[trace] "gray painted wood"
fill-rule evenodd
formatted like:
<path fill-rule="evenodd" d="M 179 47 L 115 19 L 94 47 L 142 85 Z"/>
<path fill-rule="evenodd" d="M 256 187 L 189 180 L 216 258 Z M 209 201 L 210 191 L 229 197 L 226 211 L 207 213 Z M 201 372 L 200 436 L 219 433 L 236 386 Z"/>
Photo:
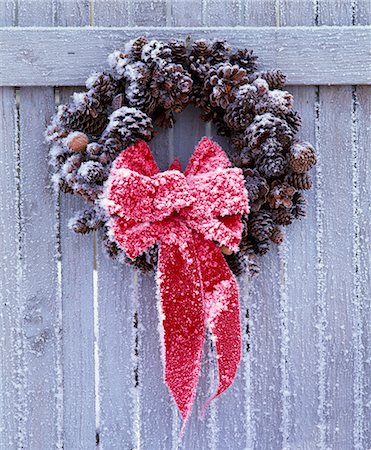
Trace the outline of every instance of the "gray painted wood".
<path fill-rule="evenodd" d="M 310 85 L 323 84 L 369 84 L 371 79 L 369 45 L 370 28 L 366 27 L 323 27 L 316 29 L 312 27 L 292 28 L 288 27 L 282 28 L 269 27 L 255 28 L 241 28 L 237 34 L 233 28 L 189 28 L 175 29 L 149 26 L 128 29 L 106 28 L 58 28 L 54 29 L 32 28 L 28 29 L 14 28 L 0 29 L 0 58 L 3 63 L 0 69 L 0 85 L 78 85 L 84 82 L 87 74 L 106 66 L 107 54 L 121 46 L 123 42 L 140 34 L 150 35 L 162 39 L 172 36 L 212 37 L 225 38 L 234 46 L 242 47 L 247 43 L 260 57 L 263 67 L 279 67 L 287 74 L 289 83 Z M 85 42 L 89 42 L 89 48 L 86 47 Z"/>
<path fill-rule="evenodd" d="M 0 88 L 0 180 L 0 254 L 2 269 L 0 273 L 0 340 L 1 344 L 0 365 L 0 415 L 1 419 L 0 436 L 0 448 L 8 448 L 12 449 L 19 445 L 19 419 L 22 390 L 22 374 L 19 369 L 22 358 L 22 345 L 18 312 L 19 304 L 19 247 L 18 243 L 19 235 L 19 225 L 18 196 L 19 180 L 17 175 L 18 165 L 17 142 L 16 144 L 17 122 L 16 97 L 15 88 Z"/>
<path fill-rule="evenodd" d="M 371 130 L 369 118 L 371 117 L 371 88 L 360 86 L 356 90 L 356 110 L 357 130 L 355 154 L 356 171 L 354 179 L 357 188 L 356 193 L 354 211 L 356 219 L 355 223 L 354 268 L 356 272 L 354 282 L 354 292 L 353 296 L 354 308 L 353 343 L 355 355 L 355 367 L 353 384 L 355 407 L 353 435 L 359 449 L 370 444 L 371 440 L 371 429 L 367 420 L 370 415 L 370 407 L 368 403 L 371 393 L 371 382 L 369 377 L 371 356 L 371 331 L 369 325 L 371 318 L 371 270 L 370 266 L 371 256 L 371 231 L 370 227 L 371 205 L 371 159 L 370 155 L 371 141 Z"/>
<path fill-rule="evenodd" d="M 79 441 L 81 448 L 94 448 L 96 440 L 95 397 L 94 324 L 94 300 L 93 277 L 94 259 L 93 236 L 80 236 L 73 233 L 68 227 L 68 222 L 71 216 L 86 206 L 83 201 L 72 196 L 61 195 L 59 205 L 61 292 L 62 296 L 63 366 L 63 443 L 65 449 L 73 449 Z M 84 26 L 89 24 L 89 5 L 88 1 L 70 0 L 66 1 L 62 0 L 56 4 L 55 25 L 60 26 Z M 84 88 L 59 88 L 59 103 L 68 103 L 73 92 L 79 91 Z"/>
<path fill-rule="evenodd" d="M 110 260 L 100 240 L 100 234 L 97 235 L 97 263 L 98 289 L 96 318 L 98 330 L 97 343 L 97 358 L 99 378 L 98 382 L 99 396 L 97 400 L 97 433 L 99 433 L 99 448 L 108 450 L 112 449 L 133 448 L 139 448 L 140 425 L 139 406 L 139 389 L 136 378 L 138 369 L 137 344 L 138 335 L 137 318 L 139 291 L 138 275 L 133 268 Z M 122 1 L 110 2 L 97 0 L 94 4 L 94 24 L 105 26 L 114 24 L 127 25 L 129 19 L 128 2 Z"/>
<path fill-rule="evenodd" d="M 61 337 L 60 294 L 57 275 L 56 246 L 56 200 L 51 188 L 47 158 L 47 149 L 44 143 L 43 133 L 54 109 L 54 93 L 52 88 L 21 88 L 20 93 L 20 191 L 21 213 L 21 272 L 20 287 L 21 303 L 20 316 L 24 345 L 23 369 L 24 373 L 25 405 L 22 419 L 25 441 L 25 448 L 36 449 L 61 447 L 62 443 L 61 415 L 62 401 L 61 383 L 62 373 L 60 358 Z"/>

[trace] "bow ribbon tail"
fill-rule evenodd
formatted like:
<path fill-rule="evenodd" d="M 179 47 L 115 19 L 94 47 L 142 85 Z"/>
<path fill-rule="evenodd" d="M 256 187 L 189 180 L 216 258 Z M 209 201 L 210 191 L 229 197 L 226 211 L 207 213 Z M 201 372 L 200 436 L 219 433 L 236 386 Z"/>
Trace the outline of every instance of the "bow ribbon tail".
<path fill-rule="evenodd" d="M 164 242 L 160 244 L 158 268 L 158 278 L 163 331 L 163 338 L 165 350 L 165 381 L 175 401 L 183 419 L 182 434 L 191 412 L 194 399 L 201 366 L 201 361 L 205 332 L 204 304 L 203 299 L 203 290 L 199 264 L 191 231 L 186 238 L 181 239 L 176 243 L 168 243 Z"/>
<path fill-rule="evenodd" d="M 217 397 L 223 392 L 232 384 L 238 368 L 241 356 L 241 335 L 239 297 L 238 287 L 235 278 L 229 268 L 218 246 L 212 242 L 207 240 L 202 235 L 196 235 L 195 242 L 202 275 L 205 307 L 205 315 L 208 326 L 215 340 L 219 375 L 219 383 L 216 391 L 212 397 L 204 404 L 203 413 L 211 401 Z"/>

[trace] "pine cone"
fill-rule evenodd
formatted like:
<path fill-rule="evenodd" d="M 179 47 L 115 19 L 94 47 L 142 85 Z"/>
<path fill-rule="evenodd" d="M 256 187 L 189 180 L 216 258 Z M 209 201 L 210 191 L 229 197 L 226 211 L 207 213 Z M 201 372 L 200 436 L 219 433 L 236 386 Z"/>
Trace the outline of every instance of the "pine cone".
<path fill-rule="evenodd" d="M 126 50 L 129 54 L 132 60 L 136 61 L 140 61 L 142 53 L 143 47 L 148 43 L 148 39 L 144 36 L 140 36 L 135 39 L 131 40 L 128 44 Z"/>
<path fill-rule="evenodd" d="M 217 64 L 224 62 L 228 60 L 231 49 L 225 40 L 216 40 L 212 42 L 209 56 L 209 60 L 210 64 L 214 65 Z"/>
<path fill-rule="evenodd" d="M 109 123 L 99 142 L 101 144 L 107 146 L 108 140 L 113 138 L 117 141 L 122 143 L 122 149 L 128 146 L 128 144 L 137 140 L 142 139 L 148 141 L 152 138 L 154 131 L 151 119 L 143 112 L 134 108 L 130 108 L 125 106 L 115 111 L 111 114 Z M 113 145 L 117 145 L 116 141 Z"/>
<path fill-rule="evenodd" d="M 114 260 L 118 258 L 119 256 L 123 254 L 123 250 L 119 247 L 115 240 L 109 235 L 109 231 L 108 227 L 104 227 L 102 235 L 102 240 L 103 244 L 108 256 Z"/>
<path fill-rule="evenodd" d="M 285 85 L 286 77 L 281 70 L 277 69 L 273 70 L 267 71 L 259 73 L 259 77 L 262 78 L 267 81 L 268 85 L 271 90 L 276 89 L 283 89 L 284 85 Z"/>
<path fill-rule="evenodd" d="M 248 267 L 248 256 L 240 252 L 236 252 L 238 253 L 233 253 L 230 255 L 224 255 L 224 257 L 229 267 L 233 273 L 234 275 L 238 276 L 245 272 Z"/>
<path fill-rule="evenodd" d="M 280 90 L 268 90 L 267 93 L 260 97 L 256 105 L 256 114 L 263 114 L 269 112 L 277 115 L 282 114 L 288 114 L 292 110 L 293 102 L 293 96 L 289 92 Z"/>
<path fill-rule="evenodd" d="M 168 41 L 168 46 L 170 47 L 172 55 L 172 61 L 177 64 L 181 64 L 181 65 L 186 68 L 189 63 L 187 53 L 185 42 L 180 40 L 174 39 L 172 39 Z"/>
<path fill-rule="evenodd" d="M 211 86 L 210 102 L 212 106 L 219 106 L 224 109 L 226 109 L 229 103 L 233 102 L 236 96 L 237 88 L 247 83 L 248 81 L 245 70 L 240 68 L 236 65 L 232 66 L 230 63 L 226 63 L 214 68 L 210 68 L 210 77 L 206 82 L 206 87 Z"/>
<path fill-rule="evenodd" d="M 311 189 L 312 185 L 312 180 L 309 174 L 305 173 L 293 173 L 287 177 L 287 182 L 291 185 L 297 189 L 306 190 Z"/>
<path fill-rule="evenodd" d="M 150 93 L 163 108 L 167 110 L 172 110 L 175 112 L 181 112 L 186 107 L 189 102 L 190 95 L 192 88 L 192 80 L 187 72 L 183 68 L 181 65 L 172 63 L 155 69 L 152 75 L 152 80 L 150 86 Z"/>
<path fill-rule="evenodd" d="M 104 72 L 102 73 L 94 73 L 88 78 L 86 82 L 86 86 L 100 103 L 101 104 L 105 104 L 107 105 L 111 103 L 112 99 L 116 94 L 118 89 L 118 85 L 117 81 L 113 79 L 111 75 Z"/>
<path fill-rule="evenodd" d="M 271 215 L 267 210 L 261 210 L 257 212 L 251 213 L 248 223 L 249 229 L 249 234 L 255 239 L 259 241 L 263 241 L 267 240 L 270 236 L 272 232 L 273 228 L 273 223 Z"/>
<path fill-rule="evenodd" d="M 108 63 L 112 70 L 113 76 L 116 80 L 120 80 L 123 76 L 125 71 L 126 65 L 130 63 L 130 60 L 127 53 L 124 53 L 120 51 L 115 51 L 109 55 L 108 58 Z"/>
<path fill-rule="evenodd" d="M 71 218 L 68 225 L 70 229 L 77 233 L 85 234 L 90 232 L 99 228 L 103 225 L 103 211 L 94 206 L 79 212 L 75 217 Z"/>
<path fill-rule="evenodd" d="M 284 236 L 282 232 L 279 227 L 274 227 L 270 236 L 271 241 L 277 245 L 281 245 L 282 244 L 284 240 Z"/>
<path fill-rule="evenodd" d="M 241 151 L 245 146 L 245 134 L 243 133 L 232 133 L 230 140 L 231 146 L 237 151 Z"/>
<path fill-rule="evenodd" d="M 142 61 L 150 65 L 160 64 L 164 61 L 169 62 L 171 61 L 171 49 L 167 43 L 161 42 L 156 40 L 152 40 L 145 44 L 142 49 L 142 53 L 141 57 Z"/>
<path fill-rule="evenodd" d="M 293 132 L 284 120 L 269 113 L 264 113 L 266 114 L 256 116 L 254 120 L 246 130 L 245 133 L 245 142 L 253 151 L 259 150 L 260 145 L 269 138 L 276 138 L 281 145 L 285 147 L 293 140 Z"/>
<path fill-rule="evenodd" d="M 257 212 L 266 201 L 269 190 L 269 188 L 264 178 L 262 178 L 256 170 L 250 169 L 244 169 L 243 172 L 245 179 L 245 183 L 248 195 L 250 210 L 253 212 Z"/>
<path fill-rule="evenodd" d="M 316 163 L 316 158 L 315 151 L 311 144 L 307 142 L 295 142 L 290 148 L 288 157 L 288 161 L 290 166 L 294 172 L 299 173 L 304 173 L 311 169 Z"/>
<path fill-rule="evenodd" d="M 247 73 L 250 73 L 256 70 L 257 65 L 256 60 L 257 62 L 257 56 L 253 55 L 253 51 L 251 49 L 251 51 L 247 49 L 242 49 L 244 50 L 238 50 L 231 55 L 230 60 L 231 64 L 240 66 L 240 67 L 245 69 Z"/>
<path fill-rule="evenodd" d="M 300 192 L 296 192 L 293 198 L 293 206 L 290 211 L 294 218 L 298 219 L 302 218 L 306 216 L 306 201 L 304 197 Z"/>
<path fill-rule="evenodd" d="M 295 217 L 291 211 L 291 210 L 286 208 L 282 206 L 281 206 L 276 209 L 272 211 L 272 216 L 275 223 L 286 226 L 291 224 L 295 218 Z"/>
<path fill-rule="evenodd" d="M 199 39 L 201 40 L 198 40 L 193 43 L 191 52 L 190 57 L 190 61 L 192 62 L 196 62 L 199 64 L 205 64 L 211 52 L 211 49 L 209 41 L 203 39 Z"/>
<path fill-rule="evenodd" d="M 246 84 L 239 88 L 235 99 L 233 103 L 228 104 L 224 117 L 224 119 L 228 127 L 234 130 L 244 130 L 252 121 L 254 117 L 255 112 L 256 94 L 256 88 L 248 84 Z"/>
<path fill-rule="evenodd" d="M 268 200 L 269 204 L 272 209 L 276 209 L 282 205 L 286 208 L 290 208 L 294 205 L 292 200 L 295 193 L 296 189 L 285 182 L 276 181 L 272 183 L 270 193 L 269 191 Z"/>
<path fill-rule="evenodd" d="M 300 129 L 302 122 L 300 115 L 296 112 L 292 110 L 285 114 L 281 113 L 278 113 L 278 116 L 285 120 L 294 133 L 295 133 Z"/>
<path fill-rule="evenodd" d="M 82 183 L 98 184 L 102 184 L 106 178 L 104 169 L 101 163 L 96 161 L 87 161 L 83 162 L 78 170 L 78 174 L 80 178 Z"/>
<path fill-rule="evenodd" d="M 98 137 L 102 132 L 107 124 L 107 118 L 104 113 L 104 109 L 103 107 L 96 98 L 88 93 L 75 93 L 73 97 L 73 104 L 68 107 L 64 112 L 61 118 L 61 120 L 66 128 L 71 130 L 84 132 Z"/>
<path fill-rule="evenodd" d="M 282 145 L 273 138 L 268 139 L 260 146 L 257 158 L 255 162 L 256 167 L 260 174 L 268 178 L 273 178 L 278 177 L 284 174 L 287 168 L 287 161 L 284 155 Z"/>
<path fill-rule="evenodd" d="M 152 75 L 152 72 L 147 65 L 140 61 L 127 65 L 124 73 L 126 82 L 127 83 L 125 91 L 125 99 L 128 105 L 142 110 L 148 114 L 154 111 L 157 105 L 156 99 L 154 99 L 150 92 L 149 87 Z"/>

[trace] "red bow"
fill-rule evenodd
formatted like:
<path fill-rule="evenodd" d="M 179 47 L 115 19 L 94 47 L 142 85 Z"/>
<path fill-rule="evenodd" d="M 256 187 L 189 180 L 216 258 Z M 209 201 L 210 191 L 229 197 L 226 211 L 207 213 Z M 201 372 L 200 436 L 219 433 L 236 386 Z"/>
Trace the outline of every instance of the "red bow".
<path fill-rule="evenodd" d="M 203 138 L 197 147 L 184 174 L 178 162 L 174 162 L 168 171 L 160 173 L 147 144 L 142 141 L 122 152 L 115 162 L 106 185 L 105 196 L 102 203 L 112 218 L 111 226 L 115 239 L 131 258 L 136 257 L 155 244 L 159 242 L 158 278 L 162 313 L 163 335 L 165 350 L 165 380 L 183 417 L 183 429 L 190 415 L 200 369 L 206 322 L 216 342 L 219 373 L 219 386 L 210 401 L 227 389 L 233 381 L 240 360 L 241 346 L 238 288 L 235 279 L 216 243 L 237 251 L 242 231 L 241 214 L 248 213 L 248 201 L 241 169 L 230 167 L 230 161 L 222 149 L 215 143 L 207 138 Z"/>

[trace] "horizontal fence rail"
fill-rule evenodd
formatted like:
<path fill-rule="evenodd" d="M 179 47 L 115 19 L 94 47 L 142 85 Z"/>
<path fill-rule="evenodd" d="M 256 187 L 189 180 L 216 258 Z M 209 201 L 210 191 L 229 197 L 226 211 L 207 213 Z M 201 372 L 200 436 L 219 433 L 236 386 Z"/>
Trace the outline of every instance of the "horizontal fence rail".
<path fill-rule="evenodd" d="M 34 86 L 43 85 L 70 86 L 82 84 L 90 72 L 106 67 L 107 54 L 116 49 L 121 49 L 126 41 L 140 35 L 153 36 L 157 39 L 166 39 L 171 37 L 212 38 L 225 39 L 235 47 L 250 47 L 259 57 L 263 68 L 279 68 L 286 73 L 289 84 L 304 85 L 342 85 L 371 84 L 371 57 L 370 50 L 371 28 L 366 26 L 324 27 L 225 27 L 203 28 L 183 27 L 178 28 L 166 27 L 162 28 L 146 27 L 113 28 L 95 27 L 73 28 L 58 28 L 16 27 L 0 29 L 0 86 Z"/>

